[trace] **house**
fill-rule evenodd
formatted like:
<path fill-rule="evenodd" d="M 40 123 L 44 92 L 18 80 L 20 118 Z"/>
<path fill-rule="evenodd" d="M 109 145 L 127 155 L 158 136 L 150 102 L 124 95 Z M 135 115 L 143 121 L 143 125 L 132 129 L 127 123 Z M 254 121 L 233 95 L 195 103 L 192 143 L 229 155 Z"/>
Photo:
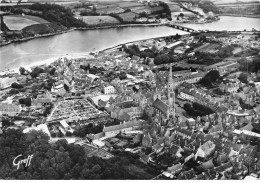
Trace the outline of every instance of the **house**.
<path fill-rule="evenodd" d="M 210 155 L 215 151 L 215 144 L 211 141 L 207 141 L 207 142 L 203 144 L 203 145 L 199 147 L 196 154 L 195 155 L 195 159 L 197 159 L 197 157 L 206 158 Z"/>
<path fill-rule="evenodd" d="M 193 133 L 189 130 L 178 128 L 176 128 L 173 133 L 177 134 L 183 137 L 184 138 L 191 139 L 192 134 Z"/>
<path fill-rule="evenodd" d="M 64 87 L 64 84 L 60 83 L 62 84 L 56 85 L 58 86 L 53 85 L 51 89 L 51 92 L 56 93 L 58 95 L 63 95 L 67 92 L 66 91 Z"/>
<path fill-rule="evenodd" d="M 152 146 L 152 138 L 150 134 L 151 133 L 146 133 L 148 134 L 144 134 L 144 136 L 142 140 L 142 145 L 147 148 L 153 147 Z"/>
<path fill-rule="evenodd" d="M 137 126 L 141 126 L 145 123 L 147 122 L 144 121 L 128 121 L 130 122 L 125 122 L 118 125 L 111 126 L 107 127 L 104 126 L 103 131 L 105 133 L 105 137 L 113 137 L 120 133 L 121 132 L 129 131 L 133 130 L 133 127 Z"/>
<path fill-rule="evenodd" d="M 184 151 L 181 147 L 174 145 L 170 145 L 172 146 L 168 149 L 168 153 L 172 155 L 174 158 L 176 156 L 180 158 L 181 156 L 182 158 L 181 152 L 185 152 Z"/>
<path fill-rule="evenodd" d="M 13 77 L 12 78 L 6 77 L 5 78 L 1 78 L 0 81 L 0 89 L 5 89 L 11 87 L 12 83 L 17 82 L 17 79 Z"/>
<path fill-rule="evenodd" d="M 111 105 L 111 117 L 117 119 L 121 119 L 123 115 L 124 118 L 128 117 L 129 115 L 130 120 L 137 118 L 142 116 L 143 112 L 142 108 L 136 102 L 132 101 L 127 101 L 123 102 L 119 102 Z M 126 115 L 127 113 L 127 116 Z"/>
<path fill-rule="evenodd" d="M 140 155 L 140 161 L 146 165 L 148 165 L 146 164 L 150 162 L 149 161 L 150 157 L 147 155 L 143 153 Z"/>
<path fill-rule="evenodd" d="M 32 99 L 31 105 L 37 107 L 46 106 L 47 105 L 51 105 L 52 101 L 52 99 L 50 98 L 39 98 L 37 97 L 36 99 Z"/>
<path fill-rule="evenodd" d="M 216 135 L 222 132 L 223 131 L 223 127 L 220 125 L 215 125 L 217 126 L 213 126 L 213 127 L 209 129 L 209 133 L 214 136 L 215 135 Z"/>
<path fill-rule="evenodd" d="M 167 172 L 171 174 L 171 175 L 175 175 L 181 171 L 183 167 L 183 164 L 182 166 L 180 162 L 179 164 L 174 165 L 171 167 L 167 167 L 169 168 L 165 171 Z"/>
<path fill-rule="evenodd" d="M 15 116 L 19 114 L 21 110 L 21 107 L 16 105 L 4 103 L 1 102 L 0 105 L 0 116 L 6 115 L 11 116 Z"/>
<path fill-rule="evenodd" d="M 192 169 L 187 171 L 181 172 L 178 176 L 178 180 L 189 180 L 195 177 L 196 175 L 195 171 Z"/>
<path fill-rule="evenodd" d="M 213 159 L 211 159 L 201 164 L 202 168 L 204 168 L 206 170 L 213 168 L 214 168 Z"/>
<path fill-rule="evenodd" d="M 156 144 L 152 146 L 152 150 L 156 153 L 158 154 L 159 153 L 163 150 L 163 146 Z"/>
<path fill-rule="evenodd" d="M 103 87 L 103 90 L 104 94 L 112 94 L 116 92 L 115 88 L 114 87 L 110 85 L 111 86 L 107 86 Z"/>

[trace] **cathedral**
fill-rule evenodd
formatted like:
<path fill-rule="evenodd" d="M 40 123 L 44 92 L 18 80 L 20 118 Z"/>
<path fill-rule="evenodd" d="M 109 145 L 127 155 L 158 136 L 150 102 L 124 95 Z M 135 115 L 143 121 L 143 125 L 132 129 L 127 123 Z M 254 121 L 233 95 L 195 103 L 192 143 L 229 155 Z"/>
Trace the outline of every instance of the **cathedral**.
<path fill-rule="evenodd" d="M 167 87 L 167 97 L 164 97 L 162 93 L 163 93 L 163 91 L 159 92 L 156 90 L 155 94 L 154 92 L 154 98 L 153 96 L 154 101 L 152 106 L 158 119 L 158 121 L 162 126 L 166 125 L 167 121 L 170 119 L 175 118 L 175 90 L 173 81 L 172 70 L 172 66 L 170 66 L 168 82 Z"/>

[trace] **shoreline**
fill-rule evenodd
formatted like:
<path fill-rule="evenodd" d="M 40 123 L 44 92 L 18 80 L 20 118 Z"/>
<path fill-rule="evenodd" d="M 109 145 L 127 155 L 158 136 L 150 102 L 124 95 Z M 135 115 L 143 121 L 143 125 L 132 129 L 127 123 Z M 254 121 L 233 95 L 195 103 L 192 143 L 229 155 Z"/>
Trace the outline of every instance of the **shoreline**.
<path fill-rule="evenodd" d="M 24 67 L 27 70 L 31 70 L 32 66 L 33 67 L 44 65 L 46 64 L 47 66 L 51 64 L 60 59 L 65 59 L 63 58 L 72 59 L 76 59 L 85 58 L 89 59 L 93 57 L 94 56 L 90 55 L 90 52 L 84 52 L 86 53 L 78 54 L 74 54 L 64 55 L 53 57 L 46 59 L 37 61 L 37 62 L 15 68 L 10 69 L 8 70 L 0 71 L 0 76 L 4 75 L 7 73 L 5 72 L 14 73 L 19 73 L 19 69 L 20 67 Z"/>
<path fill-rule="evenodd" d="M 247 15 L 233 14 L 216 14 L 219 16 L 225 16 L 238 17 L 252 18 L 260 18 L 260 14 L 256 15 Z"/>
<path fill-rule="evenodd" d="M 73 54 L 69 54 L 58 56 L 43 60 L 40 60 L 34 63 L 23 66 L 25 69 L 30 70 L 32 67 L 44 65 L 49 65 L 59 59 L 65 59 L 63 58 L 72 59 L 88 58 L 86 59 L 94 58 L 90 53 L 92 52 L 84 52 L 86 53 Z M 166 36 L 159 37 L 155 37 L 146 39 L 142 39 L 134 41 L 127 42 L 110 47 L 100 50 L 96 51 L 96 53 L 105 52 L 109 52 L 115 49 L 117 49 L 121 47 L 123 45 L 125 45 L 141 41 L 145 41 L 147 40 L 165 38 L 170 36 L 174 36 L 175 34 Z M 19 68 L 15 68 L 9 69 L 10 74 L 11 73 L 19 73 Z M 0 71 L 0 76 L 5 74 L 8 70 L 3 70 L 5 71 Z M 185 33 L 180 36 L 187 36 L 191 34 L 189 33 Z"/>
<path fill-rule="evenodd" d="M 176 35 L 177 34 L 172 34 L 174 35 L 163 36 L 159 37 L 155 37 L 146 39 L 142 39 L 134 41 L 132 41 L 116 45 L 116 46 L 111 47 L 98 51 L 99 52 L 104 52 L 119 48 L 123 45 L 131 44 L 136 42 L 149 40 L 153 39 L 157 39 L 164 38 Z M 185 34 L 180 35 L 182 36 L 187 36 L 191 34 L 189 33 L 185 33 Z"/>
<path fill-rule="evenodd" d="M 24 42 L 35 39 L 39 38 L 50 37 L 52 36 L 64 34 L 70 32 L 77 30 L 93 30 L 106 29 L 113 28 L 130 27 L 139 27 L 160 26 L 164 26 L 164 24 L 156 23 L 153 23 L 149 24 L 123 24 L 107 26 L 94 27 L 80 28 L 71 28 L 67 30 L 60 32 L 45 34 L 35 36 L 31 37 L 24 38 L 15 40 L 11 40 L 7 42 L 1 43 L 0 42 L 0 47 L 9 45 L 10 44 L 15 43 Z"/>

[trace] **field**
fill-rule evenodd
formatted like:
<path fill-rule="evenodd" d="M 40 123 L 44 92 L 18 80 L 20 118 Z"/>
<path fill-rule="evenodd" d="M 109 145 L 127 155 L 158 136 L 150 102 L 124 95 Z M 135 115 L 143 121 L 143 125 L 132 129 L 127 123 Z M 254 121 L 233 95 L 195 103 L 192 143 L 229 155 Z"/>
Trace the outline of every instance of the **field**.
<path fill-rule="evenodd" d="M 120 2 L 122 3 L 118 3 L 116 4 L 122 8 L 127 8 L 132 7 L 143 6 L 143 4 L 142 3 L 134 2 Z"/>
<path fill-rule="evenodd" d="M 203 44 L 203 45 L 199 47 L 194 50 L 195 51 L 203 52 L 216 53 L 218 50 L 219 45 L 215 44 L 205 43 L 207 44 Z"/>
<path fill-rule="evenodd" d="M 137 14 L 136 14 L 132 12 L 126 12 L 128 13 L 123 13 L 118 15 L 123 19 L 124 22 L 129 22 L 134 21 L 137 16 L 138 18 Z"/>
<path fill-rule="evenodd" d="M 130 8 L 132 12 L 137 13 L 148 12 L 146 13 L 151 14 L 151 10 L 148 8 L 144 6 L 138 6 L 140 7 L 136 7 Z"/>
<path fill-rule="evenodd" d="M 131 164 L 127 165 L 127 167 L 130 173 L 134 176 L 138 177 L 140 179 L 147 179 L 145 180 L 151 179 L 155 176 L 153 175 L 152 175 L 146 171 L 145 172 L 145 168 L 142 167 L 134 164 Z"/>
<path fill-rule="evenodd" d="M 174 3 L 170 3 L 168 4 L 171 11 L 174 12 L 180 12 L 180 6 Z"/>
<path fill-rule="evenodd" d="M 3 16 L 3 19 L 5 23 L 10 30 L 21 30 L 26 27 L 32 25 L 36 24 L 40 24 L 49 23 L 49 22 L 41 18 L 36 16 L 32 16 L 26 15 L 25 16 L 19 15 L 9 15 L 7 16 Z"/>
<path fill-rule="evenodd" d="M 82 17 L 86 24 L 87 23 L 89 25 L 105 24 L 113 24 L 120 23 L 116 18 L 108 16 L 82 16 Z"/>
<path fill-rule="evenodd" d="M 241 47 L 237 47 L 231 52 L 234 54 L 238 53 L 242 51 L 242 48 Z"/>

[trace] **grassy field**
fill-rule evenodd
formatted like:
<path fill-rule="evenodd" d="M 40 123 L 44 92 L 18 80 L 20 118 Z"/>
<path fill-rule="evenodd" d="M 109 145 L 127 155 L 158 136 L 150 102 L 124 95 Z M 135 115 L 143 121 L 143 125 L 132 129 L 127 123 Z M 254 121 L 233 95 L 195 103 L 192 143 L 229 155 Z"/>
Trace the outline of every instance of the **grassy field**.
<path fill-rule="evenodd" d="M 109 23 L 111 24 L 120 23 L 116 18 L 108 16 L 82 16 L 82 17 L 85 22 L 86 23 L 90 25 L 105 24 L 109 24 Z"/>
<path fill-rule="evenodd" d="M 138 13 L 147 12 L 149 13 L 147 14 L 151 14 L 151 10 L 145 6 L 138 6 L 140 7 L 136 7 L 130 8 L 132 12 Z"/>
<path fill-rule="evenodd" d="M 143 6 L 143 4 L 138 2 L 121 2 L 116 4 L 122 8 L 126 8 L 139 6 Z"/>
<path fill-rule="evenodd" d="M 213 53 L 217 52 L 218 50 L 219 45 L 215 44 L 205 43 L 207 44 L 204 44 L 201 46 L 195 49 L 194 51 L 206 52 Z"/>
<path fill-rule="evenodd" d="M 140 167 L 133 164 L 129 164 L 127 167 L 129 171 L 129 173 L 130 171 L 132 175 L 138 177 L 140 179 L 144 179 L 149 180 L 147 179 L 152 179 L 154 176 L 145 171 L 144 169 Z"/>
<path fill-rule="evenodd" d="M 172 4 L 169 3 L 168 5 L 171 11 L 174 12 L 179 12 L 180 10 L 180 6 L 177 5 L 172 3 Z"/>
<path fill-rule="evenodd" d="M 40 24 L 49 23 L 49 22 L 43 19 L 36 16 L 32 16 L 26 15 L 25 16 L 19 15 L 9 15 L 7 16 L 3 16 L 4 23 L 5 23 L 10 30 L 21 30 L 26 27 L 29 26 L 37 24 Z"/>
<path fill-rule="evenodd" d="M 132 12 L 129 12 L 120 14 L 119 15 L 123 20 L 125 22 L 129 22 L 134 21 L 138 14 Z"/>
<path fill-rule="evenodd" d="M 21 30 L 25 33 L 30 33 L 35 35 L 36 34 L 41 34 L 39 35 L 45 34 L 59 32 L 65 30 L 65 28 L 56 24 L 51 23 L 48 23 L 44 24 L 36 24 L 28 26 Z"/>

